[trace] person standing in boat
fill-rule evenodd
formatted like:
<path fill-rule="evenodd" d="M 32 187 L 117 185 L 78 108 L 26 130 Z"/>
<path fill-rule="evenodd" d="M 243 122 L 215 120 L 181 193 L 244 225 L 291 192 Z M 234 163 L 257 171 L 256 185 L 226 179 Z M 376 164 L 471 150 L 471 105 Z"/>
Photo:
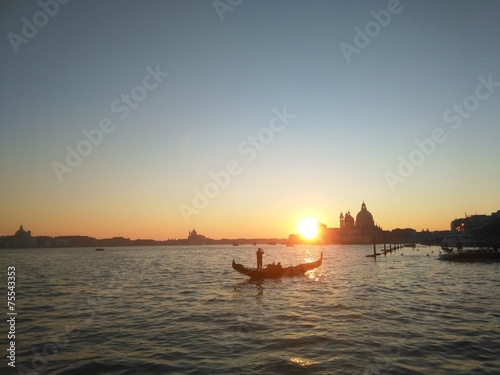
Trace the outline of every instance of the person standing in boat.
<path fill-rule="evenodd" d="M 257 253 L 256 251 L 257 259 L 257 269 L 258 271 L 262 271 L 262 266 L 263 256 L 264 252 L 262 248 L 258 248 Z"/>

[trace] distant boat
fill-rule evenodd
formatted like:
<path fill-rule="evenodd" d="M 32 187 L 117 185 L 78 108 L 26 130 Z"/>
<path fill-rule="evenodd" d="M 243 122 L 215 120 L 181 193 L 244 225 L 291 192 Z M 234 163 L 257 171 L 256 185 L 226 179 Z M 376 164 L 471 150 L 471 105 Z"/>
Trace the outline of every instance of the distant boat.
<path fill-rule="evenodd" d="M 104 251 L 104 248 L 96 248 L 95 251 Z"/>
<path fill-rule="evenodd" d="M 256 244 L 257 246 L 257 242 L 253 242 L 254 247 Z"/>
<path fill-rule="evenodd" d="M 239 243 L 235 242 L 233 242 L 232 245 L 235 246 L 239 246 Z"/>
<path fill-rule="evenodd" d="M 267 265 L 261 272 L 254 268 L 249 268 L 237 263 L 233 259 L 232 264 L 232 268 L 237 271 L 253 279 L 280 278 L 286 276 L 293 276 L 302 275 L 306 272 L 321 266 L 323 258 L 323 251 L 320 257 L 317 261 L 313 262 L 300 264 L 296 266 L 282 267 L 280 264 L 276 265 Z"/>

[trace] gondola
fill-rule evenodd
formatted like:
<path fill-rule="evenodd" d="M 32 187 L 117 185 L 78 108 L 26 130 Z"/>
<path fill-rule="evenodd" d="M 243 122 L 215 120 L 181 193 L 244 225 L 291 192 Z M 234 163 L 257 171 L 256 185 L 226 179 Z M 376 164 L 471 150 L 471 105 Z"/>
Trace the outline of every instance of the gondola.
<path fill-rule="evenodd" d="M 233 259 L 232 264 L 233 269 L 253 279 L 279 278 L 287 276 L 293 276 L 302 275 L 306 272 L 318 267 L 322 264 L 323 256 L 322 252 L 320 258 L 316 261 L 313 262 L 300 264 L 295 266 L 283 267 L 280 264 L 276 265 L 272 264 L 266 266 L 261 272 L 254 268 L 249 268 L 237 263 Z"/>

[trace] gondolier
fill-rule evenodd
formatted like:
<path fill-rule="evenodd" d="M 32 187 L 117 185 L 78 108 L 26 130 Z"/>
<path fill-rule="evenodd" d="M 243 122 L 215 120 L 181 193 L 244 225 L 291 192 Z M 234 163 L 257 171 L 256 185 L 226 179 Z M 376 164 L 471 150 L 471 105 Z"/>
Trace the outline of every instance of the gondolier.
<path fill-rule="evenodd" d="M 256 251 L 257 259 L 257 269 L 258 271 L 262 271 L 263 257 L 264 252 L 262 248 L 258 248 L 257 253 Z"/>

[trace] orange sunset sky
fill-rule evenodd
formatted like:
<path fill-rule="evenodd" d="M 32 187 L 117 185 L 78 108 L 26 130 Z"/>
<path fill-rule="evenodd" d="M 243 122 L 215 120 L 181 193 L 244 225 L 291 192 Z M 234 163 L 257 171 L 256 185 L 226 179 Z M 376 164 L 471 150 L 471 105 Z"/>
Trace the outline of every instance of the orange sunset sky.
<path fill-rule="evenodd" d="M 331 227 L 339 227 L 339 212 L 357 214 L 364 200 L 377 225 L 386 230 L 409 227 L 418 230 L 449 230 L 450 221 L 466 214 L 489 214 L 500 209 L 500 105 L 500 64 L 498 3 L 486 3 L 478 8 L 473 3 L 399 2 L 387 25 L 382 27 L 370 11 L 386 9 L 388 2 L 244 2 L 229 13 L 217 14 L 211 2 L 98 2 L 69 2 L 27 38 L 23 19 L 29 20 L 40 10 L 37 2 L 7 2 L 0 5 L 0 235 L 12 235 L 21 224 L 35 236 L 84 235 L 100 238 L 117 236 L 160 240 L 186 237 L 191 228 L 210 238 L 288 237 L 303 217 L 311 216 Z"/>

